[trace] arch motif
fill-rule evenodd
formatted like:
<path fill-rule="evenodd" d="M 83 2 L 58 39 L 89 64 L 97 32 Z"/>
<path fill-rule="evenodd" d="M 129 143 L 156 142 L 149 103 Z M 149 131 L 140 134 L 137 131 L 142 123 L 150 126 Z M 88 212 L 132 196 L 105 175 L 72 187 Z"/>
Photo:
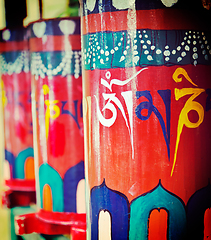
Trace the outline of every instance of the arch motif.
<path fill-rule="evenodd" d="M 8 161 L 8 162 L 10 166 L 10 170 L 11 168 L 10 173 L 11 177 L 14 178 L 15 178 L 14 166 L 15 160 L 15 156 L 10 152 L 5 149 L 5 160 Z"/>
<path fill-rule="evenodd" d="M 78 184 L 77 186 L 76 197 L 76 207 L 77 211 L 75 212 L 80 213 L 86 213 L 86 209 L 85 196 L 85 187 L 86 189 L 85 184 L 86 186 L 85 181 L 85 179 L 81 179 Z"/>
<path fill-rule="evenodd" d="M 64 177 L 64 211 L 67 212 L 76 212 L 77 208 L 76 207 L 76 198 L 77 188 L 79 181 L 85 178 L 84 173 L 84 161 L 81 161 L 76 165 L 67 170 Z"/>
<path fill-rule="evenodd" d="M 95 187 L 91 190 L 91 209 L 92 209 L 90 218 L 92 219 L 91 222 L 91 239 L 94 240 L 98 240 L 99 230 L 98 221 L 100 212 L 104 209 L 104 212 L 108 211 L 111 217 L 111 239 L 114 240 L 126 240 L 128 239 L 129 225 L 129 204 L 128 200 L 126 196 L 120 192 L 110 189 L 106 186 L 105 181 L 99 186 Z"/>
<path fill-rule="evenodd" d="M 25 171 L 24 169 L 25 175 L 25 179 L 35 179 L 35 175 L 34 164 L 34 157 L 28 157 L 25 162 Z"/>
<path fill-rule="evenodd" d="M 30 147 L 24 150 L 19 153 L 15 160 L 14 167 L 14 177 L 20 179 L 25 179 L 25 165 L 27 158 L 32 157 L 34 157 L 34 153 L 33 148 Z"/>
<path fill-rule="evenodd" d="M 53 209 L 53 203 L 52 194 L 51 187 L 47 184 L 45 184 L 43 188 L 43 209 L 47 211 L 52 211 Z"/>
<path fill-rule="evenodd" d="M 181 240 L 186 239 L 186 214 L 184 204 L 181 199 L 164 189 L 160 181 L 156 188 L 151 191 L 140 196 L 131 202 L 131 206 L 130 219 L 130 223 L 129 240 L 148 240 L 148 221 L 151 211 L 155 209 L 165 209 L 168 213 L 168 239 L 175 240 Z"/>
<path fill-rule="evenodd" d="M 101 210 L 99 214 L 99 221 L 98 223 L 99 227 L 98 225 L 99 232 L 98 239 L 101 240 L 111 240 L 111 216 L 109 212 L 107 211 Z"/>
<path fill-rule="evenodd" d="M 187 239 L 192 239 L 203 240 L 204 238 L 204 217 L 205 211 L 209 208 L 211 208 L 211 184 L 209 183 L 206 187 L 202 188 L 192 195 L 187 204 L 187 227 L 188 235 Z"/>
<path fill-rule="evenodd" d="M 157 240 L 159 235 L 159 239 L 166 240 L 167 240 L 168 222 L 168 212 L 164 209 L 153 209 L 150 214 L 149 218 L 148 219 L 148 239 L 151 240 Z"/>
<path fill-rule="evenodd" d="M 45 163 L 40 166 L 39 171 L 40 192 L 41 204 L 41 208 L 43 208 L 43 189 L 46 184 L 48 184 L 51 190 L 52 194 L 52 210 L 55 212 L 63 212 L 64 210 L 63 183 L 63 182 L 58 172 L 48 164 L 46 163 Z"/>

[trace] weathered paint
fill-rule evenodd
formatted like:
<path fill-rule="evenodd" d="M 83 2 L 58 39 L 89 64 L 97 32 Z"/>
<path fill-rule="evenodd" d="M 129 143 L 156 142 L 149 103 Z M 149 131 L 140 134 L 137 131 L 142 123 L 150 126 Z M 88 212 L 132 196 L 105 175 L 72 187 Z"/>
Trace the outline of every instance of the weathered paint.
<path fill-rule="evenodd" d="M 167 220 L 163 226 L 166 233 L 166 239 L 193 239 L 197 234 L 201 240 L 204 235 L 204 229 L 210 228 L 202 216 L 210 206 L 210 198 L 196 193 L 210 193 L 210 188 L 206 187 L 211 176 L 211 170 L 209 157 L 211 153 L 210 146 L 211 133 L 210 126 L 211 117 L 210 112 L 211 66 L 211 38 L 209 22 L 210 14 L 203 6 L 202 1 L 195 1 L 190 4 L 186 1 L 166 1 L 144 0 L 129 1 L 123 7 L 123 1 L 93 1 L 83 0 L 81 4 L 82 11 L 83 81 L 85 135 L 85 165 L 87 196 L 87 239 L 99 239 L 99 217 L 100 212 L 109 212 L 111 219 L 111 239 L 148 239 L 152 234 L 150 214 L 155 210 L 167 212 Z M 125 232 L 122 237 L 115 235 L 115 229 L 120 229 Z M 163 221 L 157 222 L 157 228 L 162 227 Z M 155 239 L 163 239 L 163 233 Z"/>
<path fill-rule="evenodd" d="M 52 210 L 52 215 L 57 212 L 63 213 L 68 212 L 77 212 L 77 188 L 80 180 L 84 179 L 83 133 L 82 114 L 82 89 L 81 66 L 80 35 L 80 19 L 76 17 L 74 18 L 58 19 L 35 22 L 29 26 L 30 34 L 30 38 L 29 42 L 31 53 L 31 69 L 34 107 L 33 121 L 36 122 L 35 129 L 37 149 L 36 153 L 37 159 L 36 165 L 38 176 L 36 176 L 38 181 L 38 192 L 39 206 L 42 210 L 46 208 L 45 202 L 51 203 L 52 207 L 47 205 L 47 210 Z M 49 188 L 51 193 L 46 195 L 43 193 L 46 183 Z"/>
<path fill-rule="evenodd" d="M 10 176 L 8 180 L 15 182 L 17 180 L 23 180 L 23 182 L 31 181 L 31 185 L 35 188 L 34 181 L 34 169 L 33 164 L 28 165 L 26 173 L 26 164 L 29 159 L 33 162 L 34 155 L 33 148 L 32 122 L 31 105 L 31 85 L 29 69 L 29 55 L 28 51 L 29 47 L 28 43 L 27 32 L 25 28 L 21 28 L 19 29 L 5 29 L 0 32 L 0 55 L 1 77 L 1 87 L 2 95 L 4 123 L 5 155 L 5 160 L 9 163 L 10 169 Z M 19 190 L 22 191 L 27 190 L 23 184 L 19 186 Z M 6 184 L 11 186 L 7 180 Z M 26 176 L 30 175 L 30 179 Z M 17 183 L 15 188 L 18 188 Z"/>
<path fill-rule="evenodd" d="M 80 235 L 84 239 L 85 225 L 85 201 L 84 194 L 80 193 L 83 188 L 84 172 L 84 161 L 82 111 L 82 90 L 80 36 L 80 20 L 78 16 L 74 18 L 54 19 L 40 21 L 33 23 L 28 26 L 28 30 L 30 35 L 29 42 L 31 57 L 32 102 L 35 155 L 35 161 L 36 183 L 38 212 L 34 214 L 24 216 L 25 218 L 21 220 L 21 216 L 17 217 L 16 221 L 19 227 L 17 234 L 28 234 L 34 232 L 51 235 L 66 234 L 71 234 L 71 228 L 77 227 L 75 239 Z"/>

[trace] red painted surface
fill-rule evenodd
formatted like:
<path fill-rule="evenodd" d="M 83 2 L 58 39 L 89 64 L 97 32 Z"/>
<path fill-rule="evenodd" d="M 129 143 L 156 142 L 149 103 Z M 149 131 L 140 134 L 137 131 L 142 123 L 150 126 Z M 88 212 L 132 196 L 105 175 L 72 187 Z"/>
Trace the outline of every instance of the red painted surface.
<path fill-rule="evenodd" d="M 71 112 L 74 116 L 78 115 L 77 119 L 79 126 L 82 126 L 83 120 L 80 113 L 80 109 L 82 101 L 82 94 L 81 87 L 82 81 L 81 76 L 77 79 L 72 76 L 64 77 L 60 76 L 56 76 L 49 80 L 47 77 L 43 79 L 35 80 L 33 76 L 32 77 L 33 83 L 36 90 L 35 95 L 35 99 L 37 103 L 38 115 L 46 115 L 46 111 L 47 107 L 41 102 L 39 102 L 40 97 L 44 97 L 44 101 L 52 98 L 52 100 L 58 100 L 58 103 L 54 104 L 60 109 L 60 113 L 59 117 L 54 120 L 50 119 L 49 122 L 49 133 L 47 141 L 47 149 L 45 150 L 45 146 L 40 142 L 46 137 L 46 133 L 39 128 L 45 126 L 45 119 L 38 118 L 37 131 L 40 137 L 38 139 L 38 153 L 39 165 L 43 164 L 44 160 L 43 161 L 44 152 L 47 151 L 48 163 L 59 173 L 62 179 L 68 169 L 74 166 L 84 159 L 83 146 L 83 135 L 78 127 L 76 122 L 73 117 L 68 114 L 63 114 L 62 111 L 65 110 Z M 43 85 L 49 85 L 50 93 L 45 96 L 43 94 Z M 74 101 L 77 101 L 77 108 L 75 109 L 74 105 Z M 63 102 L 67 101 L 62 110 Z M 74 147 L 70 146 L 74 143 Z"/>
<path fill-rule="evenodd" d="M 83 9 L 82 26 L 84 60 L 83 79 L 85 138 L 85 148 L 86 152 L 85 165 L 88 190 L 87 199 L 90 214 L 88 225 L 92 240 L 98 239 L 99 233 L 99 211 L 108 211 L 116 221 L 111 221 L 111 239 L 116 240 L 118 236 L 114 229 L 123 229 L 127 233 L 120 239 L 187 239 L 196 232 L 198 240 L 203 234 L 203 228 L 210 227 L 207 223 L 203 227 L 202 220 L 202 214 L 205 209 L 210 206 L 210 197 L 204 193 L 209 192 L 209 180 L 211 176 L 209 155 L 211 155 L 210 141 L 211 137 L 210 124 L 211 120 L 210 101 L 211 76 L 210 63 L 210 26 L 197 12 L 180 9 L 182 1 L 134 1 L 134 5 L 127 9 L 119 0 L 117 9 L 117 2 L 111 1 L 101 4 L 97 1 L 93 6 L 85 1 L 81 4 Z M 162 220 L 152 214 L 161 208 L 160 214 Z M 200 225 L 193 229 L 194 222 L 198 221 L 200 215 Z M 165 7 L 167 2 L 176 6 L 170 7 Z M 169 96 L 169 101 L 160 95 Z M 121 205 L 115 199 L 121 199 Z M 167 114 L 167 106 L 171 108 Z M 124 212 L 128 212 L 128 218 Z"/>
<path fill-rule="evenodd" d="M 161 210 L 153 210 L 150 215 L 149 222 L 149 232 L 148 239 L 151 240 L 157 240 L 158 236 L 159 236 L 160 239 L 167 240 L 167 235 L 168 217 L 168 213 L 163 209 L 159 209 Z"/>
<path fill-rule="evenodd" d="M 34 191 L 27 191 L 29 192 L 21 191 L 17 191 L 7 190 L 9 191 L 4 191 L 2 194 L 2 206 L 5 207 L 10 208 L 17 207 L 21 207 L 28 206 L 32 204 L 36 203 L 36 192 Z"/>
<path fill-rule="evenodd" d="M 81 228 L 72 227 L 71 230 L 71 239 L 74 240 L 86 240 L 86 229 L 81 229 L 83 228 L 79 229 Z"/>
<path fill-rule="evenodd" d="M 74 231 L 78 237 L 78 231 L 80 231 L 84 232 L 85 226 L 86 218 L 85 214 L 65 213 L 60 213 L 54 214 L 54 218 L 52 218 L 52 214 L 48 212 L 48 213 L 44 211 L 40 211 L 40 212 L 41 213 L 37 214 L 36 213 L 17 216 L 15 220 L 16 222 L 16 234 L 20 235 L 25 234 L 29 234 L 34 232 L 51 235 L 64 234 L 70 234 L 71 232 L 71 228 L 74 228 L 79 230 L 74 230 Z M 77 237 L 76 240 L 78 239 Z"/>
<path fill-rule="evenodd" d="M 35 180 L 33 179 L 29 179 L 26 181 L 24 180 L 14 179 L 10 180 L 5 180 L 5 183 L 11 190 L 18 191 L 18 190 L 23 191 L 29 192 L 30 191 L 35 191 Z"/>
<path fill-rule="evenodd" d="M 29 73 L 22 72 L 18 74 L 14 73 L 12 75 L 6 74 L 1 76 L 4 84 L 4 90 L 6 94 L 6 103 L 4 107 L 4 112 L 5 144 L 5 149 L 10 152 L 16 157 L 22 151 L 28 148 L 33 146 L 32 124 L 31 103 L 31 86 L 30 77 Z"/>
<path fill-rule="evenodd" d="M 203 22 L 198 22 L 193 25 L 194 20 L 196 15 L 189 13 L 188 17 L 184 19 L 184 15 L 186 15 L 186 11 L 179 9 L 168 9 L 168 12 L 164 9 L 154 9 L 152 10 L 140 10 L 136 11 L 136 19 L 138 20 L 135 25 L 129 27 L 132 29 L 154 29 L 158 30 L 165 29 L 165 30 L 180 29 L 196 30 L 201 29 Z M 105 12 L 101 14 L 91 14 L 87 16 L 82 17 L 83 23 L 83 34 L 92 33 L 103 31 L 119 31 L 124 30 L 128 28 L 128 21 L 125 21 L 125 19 L 128 19 L 128 12 L 126 11 L 121 12 L 121 13 L 117 11 L 112 13 L 112 18 L 110 12 Z M 97 24 L 103 20 L 103 24 Z"/>
<path fill-rule="evenodd" d="M 47 36 L 47 39 L 45 43 L 44 44 L 42 39 L 32 38 L 30 40 L 30 50 L 34 52 L 39 51 L 63 51 L 65 50 L 64 41 L 64 37 L 62 36 Z M 81 42 L 77 40 L 80 38 L 80 35 L 70 35 L 72 36 L 67 36 L 68 41 L 71 45 L 72 46 L 72 50 L 77 50 L 81 48 Z M 53 42 L 53 44 L 49 44 L 49 42 Z"/>
<path fill-rule="evenodd" d="M 81 44 L 79 32 L 79 18 L 63 19 L 49 20 L 33 23 L 29 27 L 31 36 L 29 40 L 30 50 L 32 54 L 31 60 L 32 64 L 31 74 L 32 88 L 32 96 L 34 130 L 36 146 L 35 153 L 37 161 L 35 166 L 37 175 L 36 178 L 38 187 L 37 192 L 38 200 L 38 212 L 34 214 L 29 214 L 17 217 L 16 221 L 17 225 L 16 233 L 20 235 L 35 232 L 51 235 L 64 234 L 70 234 L 72 226 L 77 228 L 76 235 L 80 237 L 80 229 L 85 233 L 86 223 L 86 218 L 85 214 L 77 214 L 75 207 L 77 201 L 76 196 L 78 182 L 84 178 L 84 170 L 83 166 L 84 152 L 83 148 L 82 89 L 82 81 L 80 65 L 80 52 Z M 70 29 L 66 26 L 74 27 Z"/>
<path fill-rule="evenodd" d="M 210 240 L 211 238 L 211 228 L 210 230 L 211 222 L 211 209 L 209 208 L 205 211 L 204 220 L 204 227 L 205 225 L 204 232 L 204 240 Z"/>
<path fill-rule="evenodd" d="M 26 41 L 21 41 L 19 42 L 15 41 L 11 41 L 9 42 L 3 43 L 2 41 L 0 44 L 0 49 L 2 49 L 2 52 L 13 51 L 14 51 L 28 50 L 28 42 Z"/>
<path fill-rule="evenodd" d="M 1 83 L 3 104 L 4 136 L 5 158 L 9 167 L 7 170 L 9 175 L 5 181 L 6 186 L 9 187 L 9 191 L 4 192 L 3 204 L 10 208 L 18 206 L 25 206 L 36 202 L 35 190 L 33 149 L 32 121 L 31 106 L 31 83 L 29 69 L 29 56 L 27 55 L 28 47 L 28 42 L 25 29 L 21 28 L 22 29 L 5 29 L 1 31 L 1 38 L 0 47 L 1 59 L 4 63 L 4 67 L 1 73 Z M 30 156 L 26 154 L 20 155 L 29 150 Z M 30 163 L 26 167 L 25 163 L 30 159 Z"/>
<path fill-rule="evenodd" d="M 121 93 L 132 89 L 133 111 L 134 145 L 134 160 L 132 156 L 131 142 L 127 127 L 120 111 L 118 112 L 116 122 L 109 128 L 104 126 L 100 123 L 96 113 L 97 109 L 96 100 L 94 95 L 99 96 L 99 108 L 102 110 L 106 103 L 102 96 L 102 92 L 109 93 L 100 83 L 100 79 L 105 77 L 107 70 L 86 71 L 84 75 L 85 77 L 85 96 L 91 96 L 91 123 L 87 124 L 87 133 L 89 146 L 88 150 L 89 158 L 88 170 L 90 174 L 88 175 L 90 188 L 100 185 L 106 178 L 106 184 L 112 189 L 119 191 L 127 196 L 130 201 L 140 195 L 153 189 L 161 179 L 164 186 L 171 192 L 182 198 L 185 204 L 195 191 L 207 185 L 210 168 L 209 161 L 202 161 L 198 162 L 198 159 L 205 159 L 211 154 L 210 143 L 206 139 L 210 139 L 210 131 L 207 129 L 211 120 L 210 112 L 205 111 L 203 123 L 196 129 L 192 129 L 184 127 L 180 140 L 176 165 L 173 176 L 171 176 L 177 133 L 177 129 L 179 116 L 184 105 L 190 96 L 190 94 L 176 101 L 174 94 L 174 88 L 188 88 L 192 85 L 185 79 L 180 83 L 175 83 L 172 76 L 178 66 L 164 67 L 147 67 L 147 70 L 140 73 L 139 77 L 124 87 L 114 86 L 111 88 L 118 98 L 124 103 Z M 171 121 L 170 158 L 169 162 L 166 146 L 161 127 L 156 116 L 153 112 L 149 119 L 145 121 L 139 120 L 135 114 L 135 108 L 142 102 L 146 101 L 145 97 L 137 99 L 135 95 L 136 91 L 144 91 L 149 90 L 152 96 L 154 105 L 165 119 L 165 110 L 163 101 L 157 92 L 157 90 L 171 89 Z M 187 72 L 193 81 L 199 88 L 208 89 L 211 85 L 209 78 L 210 66 L 205 66 L 201 65 L 194 68 L 189 65 L 183 67 Z M 118 69 L 108 69 L 111 73 L 112 79 L 125 79 L 132 74 L 130 70 Z M 206 103 L 207 95 L 204 91 L 196 100 L 206 109 Z M 105 117 L 110 118 L 112 114 L 107 109 Z M 197 121 L 198 116 L 193 114 L 192 117 L 196 116 L 192 121 Z M 92 79 L 92 84 L 90 87 L 90 79 Z M 136 71 L 141 70 L 137 66 Z M 87 111 L 87 122 L 89 121 Z M 197 174 L 197 181 L 194 180 Z M 141 114 L 147 114 L 147 109 L 146 112 Z"/>

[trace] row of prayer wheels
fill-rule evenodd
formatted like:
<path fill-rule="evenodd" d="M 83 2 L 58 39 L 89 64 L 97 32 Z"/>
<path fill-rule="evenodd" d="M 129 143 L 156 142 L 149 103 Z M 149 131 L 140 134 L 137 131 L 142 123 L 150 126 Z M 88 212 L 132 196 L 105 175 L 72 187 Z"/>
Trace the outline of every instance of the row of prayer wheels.
<path fill-rule="evenodd" d="M 2 29 L 0 36 L 0 56 L 1 86 L 4 122 L 5 154 L 4 172 L 7 189 L 4 193 L 3 203 L 9 207 L 24 206 L 36 202 L 38 208 L 37 212 L 16 217 L 16 234 L 40 233 L 52 235 L 59 234 L 72 234 L 72 240 L 84 239 L 93 240 L 161 240 L 168 239 L 172 240 L 193 239 L 203 240 L 211 237 L 211 160 L 211 127 L 211 52 L 210 1 L 168 0 L 81 0 L 81 17 L 41 20 L 30 24 L 25 28 L 17 29 Z"/>

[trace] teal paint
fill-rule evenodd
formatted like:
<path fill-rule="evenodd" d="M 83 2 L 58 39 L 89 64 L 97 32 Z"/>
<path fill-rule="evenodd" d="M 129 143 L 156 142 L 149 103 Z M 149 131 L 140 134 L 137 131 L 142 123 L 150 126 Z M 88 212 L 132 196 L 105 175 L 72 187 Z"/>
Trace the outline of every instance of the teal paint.
<path fill-rule="evenodd" d="M 14 172 L 15 176 L 14 177 L 18 179 L 25 179 L 25 163 L 27 158 L 30 157 L 34 157 L 34 153 L 33 148 L 29 147 L 31 148 L 28 148 L 24 150 L 19 153 L 15 160 L 15 165 Z"/>
<path fill-rule="evenodd" d="M 148 222 L 150 214 L 154 209 L 161 209 L 161 208 L 166 210 L 168 214 L 168 231 L 167 235 L 169 240 L 181 240 L 185 239 L 186 233 L 186 214 L 184 206 L 182 200 L 177 197 L 163 188 L 160 182 L 157 187 L 153 190 L 139 197 L 132 201 L 131 206 L 130 222 L 129 239 L 132 240 L 148 240 Z"/>
<path fill-rule="evenodd" d="M 45 184 L 48 184 L 50 187 L 52 192 L 53 210 L 55 212 L 63 212 L 64 210 L 64 205 L 63 182 L 58 172 L 49 165 L 46 163 L 45 163 L 40 166 L 39 171 L 40 190 L 41 204 L 41 208 L 43 208 L 43 188 Z"/>

